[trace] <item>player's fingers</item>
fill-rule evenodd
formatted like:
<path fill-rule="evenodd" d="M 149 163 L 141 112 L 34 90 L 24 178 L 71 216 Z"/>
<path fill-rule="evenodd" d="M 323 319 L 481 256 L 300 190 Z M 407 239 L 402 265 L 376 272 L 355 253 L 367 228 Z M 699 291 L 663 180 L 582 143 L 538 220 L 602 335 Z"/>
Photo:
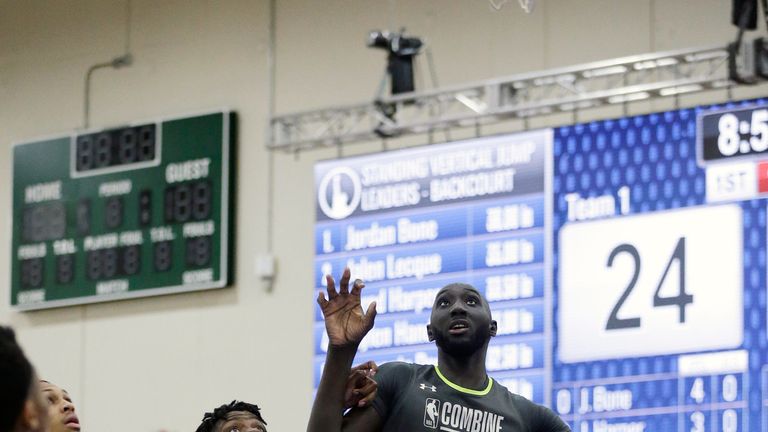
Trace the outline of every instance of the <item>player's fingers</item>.
<path fill-rule="evenodd" d="M 328 300 L 332 300 L 339 295 L 338 294 L 335 287 L 335 282 L 332 276 L 330 275 L 326 275 L 326 280 L 328 296 Z"/>
<path fill-rule="evenodd" d="M 351 293 L 353 295 L 359 296 L 362 289 L 365 285 L 363 281 L 360 279 L 356 279 L 353 284 L 353 287 Z"/>
<path fill-rule="evenodd" d="M 323 310 L 328 303 L 328 300 L 326 300 L 324 293 L 321 291 L 320 290 L 317 298 L 317 302 L 320 306 Z"/>
<path fill-rule="evenodd" d="M 358 390 L 361 395 L 364 395 L 357 405 L 358 407 L 362 407 L 367 405 L 371 403 L 375 399 L 377 388 L 377 382 L 369 378 L 364 387 Z"/>
<path fill-rule="evenodd" d="M 357 370 L 353 368 L 347 380 L 347 385 L 350 386 L 350 385 L 356 388 L 362 386 L 364 381 L 367 377 L 366 371 L 361 370 Z"/>
<path fill-rule="evenodd" d="M 351 408 L 358 406 L 361 397 L 355 392 L 348 394 L 348 397 L 345 397 L 344 408 L 345 410 Z"/>
<path fill-rule="evenodd" d="M 357 390 L 359 394 L 364 395 L 364 399 L 368 399 L 368 398 L 372 399 L 373 394 L 376 390 L 378 385 L 376 381 L 370 378 L 366 378 L 365 382 Z"/>
<path fill-rule="evenodd" d="M 355 366 L 351 369 L 358 371 L 363 371 L 368 376 L 370 376 L 370 371 L 372 370 L 375 372 L 378 368 L 375 362 L 371 360 L 370 360 L 366 362 Z"/>
<path fill-rule="evenodd" d="M 364 364 L 368 366 L 367 373 L 368 377 L 371 377 L 375 375 L 378 370 L 378 365 L 372 360 L 369 361 Z"/>
<path fill-rule="evenodd" d="M 369 305 L 365 315 L 364 320 L 366 327 L 369 330 L 373 328 L 374 324 L 375 317 L 377 313 L 376 308 L 376 302 L 374 301 Z"/>
<path fill-rule="evenodd" d="M 349 293 L 348 287 L 349 283 L 350 275 L 350 268 L 346 267 L 343 272 L 341 279 L 340 277 L 339 285 L 340 291 L 339 289 L 340 294 L 345 294 Z"/>
<path fill-rule="evenodd" d="M 345 391 L 344 402 L 344 409 L 350 408 L 356 406 L 362 396 L 358 393 L 355 389 L 348 386 Z"/>

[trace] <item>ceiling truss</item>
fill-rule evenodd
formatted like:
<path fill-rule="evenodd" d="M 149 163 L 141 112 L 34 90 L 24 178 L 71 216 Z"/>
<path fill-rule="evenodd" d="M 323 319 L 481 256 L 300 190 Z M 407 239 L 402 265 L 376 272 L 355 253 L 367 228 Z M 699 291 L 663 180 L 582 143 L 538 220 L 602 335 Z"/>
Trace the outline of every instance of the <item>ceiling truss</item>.
<path fill-rule="evenodd" d="M 729 79 L 728 50 L 723 46 L 633 56 L 538 72 L 522 74 L 440 89 L 399 95 L 367 103 L 329 108 L 275 116 L 270 121 L 269 149 L 292 152 L 454 128 L 485 125 L 511 119 L 523 119 L 562 112 L 575 112 L 580 110 L 730 87 L 736 83 Z"/>

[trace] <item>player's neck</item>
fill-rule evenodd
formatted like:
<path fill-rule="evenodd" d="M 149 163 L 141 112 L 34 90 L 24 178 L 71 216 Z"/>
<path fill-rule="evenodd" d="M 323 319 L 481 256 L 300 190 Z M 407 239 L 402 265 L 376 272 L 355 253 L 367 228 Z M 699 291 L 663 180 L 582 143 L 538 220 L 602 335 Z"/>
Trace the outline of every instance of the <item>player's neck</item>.
<path fill-rule="evenodd" d="M 481 349 L 467 357 L 456 357 L 446 353 L 438 349 L 438 366 L 440 371 L 444 377 L 453 383 L 462 387 L 474 390 L 479 390 L 485 388 L 488 383 L 488 379 L 485 366 L 485 350 Z"/>

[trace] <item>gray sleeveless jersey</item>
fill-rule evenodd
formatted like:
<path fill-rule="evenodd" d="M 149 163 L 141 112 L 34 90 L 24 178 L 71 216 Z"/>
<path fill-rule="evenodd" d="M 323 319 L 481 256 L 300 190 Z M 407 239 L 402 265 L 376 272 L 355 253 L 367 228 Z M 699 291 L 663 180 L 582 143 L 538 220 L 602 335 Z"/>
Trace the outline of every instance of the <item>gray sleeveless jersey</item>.
<path fill-rule="evenodd" d="M 381 365 L 375 377 L 378 384 L 377 395 L 372 405 L 384 421 L 383 432 L 431 432 L 435 431 L 456 432 L 566 432 L 570 429 L 553 411 L 510 392 L 504 387 L 489 378 L 487 387 L 482 390 L 465 389 L 447 380 L 435 366 L 393 362 Z"/>

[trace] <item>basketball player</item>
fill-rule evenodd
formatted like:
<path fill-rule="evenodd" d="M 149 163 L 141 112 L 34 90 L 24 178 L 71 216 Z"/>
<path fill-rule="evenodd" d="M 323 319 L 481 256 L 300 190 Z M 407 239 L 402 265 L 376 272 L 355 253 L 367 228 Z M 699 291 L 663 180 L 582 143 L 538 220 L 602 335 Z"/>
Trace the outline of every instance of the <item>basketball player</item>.
<path fill-rule="evenodd" d="M 510 392 L 487 375 L 485 366 L 486 354 L 490 338 L 496 335 L 497 324 L 492 318 L 488 303 L 472 285 L 457 283 L 449 284 L 439 291 L 434 302 L 427 330 L 429 340 L 435 342 L 438 352 L 438 366 L 394 362 L 381 365 L 375 377 L 378 384 L 377 394 L 372 404 L 373 409 L 355 409 L 342 417 L 344 386 L 344 371 L 348 370 L 361 340 L 373 326 L 376 313 L 374 301 L 364 314 L 359 301 L 363 282 L 357 279 L 349 291 L 350 271 L 345 268 L 337 293 L 333 277 L 327 276 L 327 300 L 322 292 L 317 299 L 324 314 L 329 343 L 325 366 L 309 421 L 308 432 L 367 431 L 424 431 L 447 430 L 458 432 L 566 432 L 570 429 L 553 411 Z"/>

